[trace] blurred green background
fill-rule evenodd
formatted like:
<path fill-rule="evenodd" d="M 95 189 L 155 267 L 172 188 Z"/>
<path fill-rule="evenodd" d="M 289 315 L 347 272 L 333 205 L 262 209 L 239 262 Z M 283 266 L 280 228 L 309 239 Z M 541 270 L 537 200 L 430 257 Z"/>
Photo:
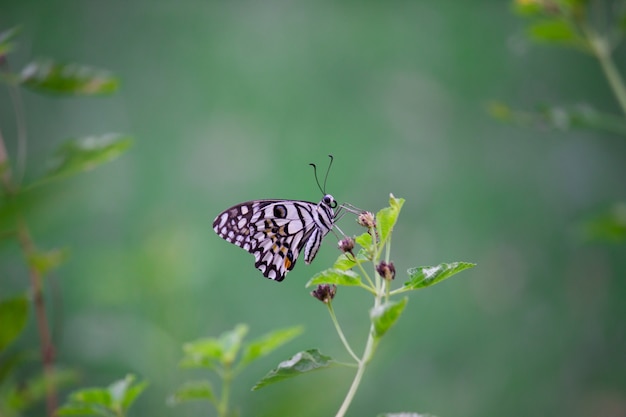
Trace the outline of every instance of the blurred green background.
<path fill-rule="evenodd" d="M 56 98 L 24 93 L 29 135 L 28 177 L 41 173 L 48 155 L 66 138 L 111 132 L 131 133 L 137 141 L 128 154 L 87 174 L 54 184 L 28 216 L 35 239 L 42 248 L 70 247 L 72 258 L 49 279 L 47 291 L 59 363 L 82 371 L 81 386 L 105 385 L 131 371 L 152 384 L 130 412 L 136 416 L 212 415 L 204 405 L 167 408 L 165 399 L 182 381 L 199 376 L 177 368 L 183 342 L 228 330 L 241 321 L 250 324 L 252 338 L 280 327 L 303 324 L 306 334 L 251 367 L 238 382 L 232 397 L 242 416 L 319 416 L 335 414 L 353 376 L 351 369 L 333 369 L 253 392 L 248 389 L 279 361 L 312 346 L 340 360 L 348 360 L 323 305 L 311 297 L 303 284 L 337 257 L 336 239 L 330 234 L 312 266 L 301 261 L 282 284 L 265 280 L 253 266 L 253 257 L 216 237 L 211 225 L 214 215 L 236 203 L 256 198 L 321 199 L 308 162 L 325 168 L 329 152 L 336 156 L 326 189 L 338 199 L 375 212 L 387 204 L 389 192 L 407 200 L 394 235 L 393 256 L 397 269 L 461 260 L 479 263 L 477 267 L 435 287 L 413 294 L 402 318 L 383 341 L 348 415 L 370 417 L 380 412 L 410 410 L 445 416 L 626 416 L 626 253 L 623 245 L 581 240 L 578 224 L 626 197 L 626 141 L 621 137 L 583 131 L 558 132 L 514 127 L 495 122 L 484 109 L 492 98 L 526 109 L 542 102 L 566 104 L 589 103 L 606 112 L 620 112 L 596 61 L 567 48 L 536 46 L 524 37 L 524 23 L 511 12 L 511 3 L 488 0 L 357 2 L 311 1 L 30 1 L 8 0 L 0 6 L 1 29 L 21 24 L 20 45 L 10 64 L 18 67 L 34 57 L 49 57 L 111 69 L 123 81 L 119 94 L 102 98 Z M 369 297 L 355 289 L 340 288 L 334 305 L 354 347 L 362 346 L 368 327 Z M 3 298 L 28 286 L 27 275 L 17 248 L 4 242 L 0 256 Z M 8 94 L 1 93 L 0 122 L 11 153 L 15 154 L 15 126 Z M 35 348 L 38 340 L 33 319 L 19 346 Z M 348 215 L 339 224 L 348 235 L 361 232 Z M 617 51 L 617 65 L 626 66 L 624 50 Z"/>

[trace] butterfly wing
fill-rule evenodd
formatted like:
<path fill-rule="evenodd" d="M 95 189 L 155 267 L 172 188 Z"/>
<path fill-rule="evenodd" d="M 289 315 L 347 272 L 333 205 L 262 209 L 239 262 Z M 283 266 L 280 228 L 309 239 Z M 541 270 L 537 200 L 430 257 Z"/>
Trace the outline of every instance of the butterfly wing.
<path fill-rule="evenodd" d="M 223 239 L 240 247 L 254 255 L 255 259 L 255 266 L 262 272 L 265 277 L 278 281 L 282 281 L 286 273 L 294 267 L 300 252 L 316 228 L 313 214 L 317 204 L 303 201 L 285 200 L 256 200 L 236 205 L 219 214 L 213 222 L 213 227 L 216 233 Z"/>

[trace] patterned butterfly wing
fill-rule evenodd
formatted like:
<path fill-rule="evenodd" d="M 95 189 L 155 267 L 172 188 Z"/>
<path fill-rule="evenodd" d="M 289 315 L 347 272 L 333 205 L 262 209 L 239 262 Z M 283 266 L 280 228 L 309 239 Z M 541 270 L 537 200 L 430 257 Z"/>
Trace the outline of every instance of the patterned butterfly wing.
<path fill-rule="evenodd" d="M 214 231 L 223 239 L 240 247 L 254 255 L 256 267 L 268 278 L 282 282 L 286 273 L 294 267 L 300 253 L 304 247 L 305 263 L 310 263 L 316 255 L 322 239 L 333 227 L 334 213 L 329 203 L 323 204 L 291 200 L 256 200 L 236 205 L 219 214 L 213 222 Z"/>

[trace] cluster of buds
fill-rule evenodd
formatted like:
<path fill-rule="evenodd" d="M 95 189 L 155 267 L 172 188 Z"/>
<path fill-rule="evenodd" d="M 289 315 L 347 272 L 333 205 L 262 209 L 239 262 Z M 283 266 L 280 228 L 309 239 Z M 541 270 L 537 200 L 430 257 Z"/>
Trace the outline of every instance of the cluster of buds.
<path fill-rule="evenodd" d="M 396 271 L 393 262 L 388 263 L 384 261 L 382 261 L 376 266 L 376 270 L 379 275 L 386 280 L 390 281 L 394 279 L 395 277 Z"/>
<path fill-rule="evenodd" d="M 339 241 L 338 244 L 339 249 L 344 253 L 352 253 L 355 243 L 354 239 L 350 237 L 345 237 L 345 238 Z"/>
<path fill-rule="evenodd" d="M 337 286 L 333 284 L 334 285 L 324 284 L 320 284 L 315 290 L 311 292 L 311 295 L 326 304 L 329 304 L 336 294 Z"/>

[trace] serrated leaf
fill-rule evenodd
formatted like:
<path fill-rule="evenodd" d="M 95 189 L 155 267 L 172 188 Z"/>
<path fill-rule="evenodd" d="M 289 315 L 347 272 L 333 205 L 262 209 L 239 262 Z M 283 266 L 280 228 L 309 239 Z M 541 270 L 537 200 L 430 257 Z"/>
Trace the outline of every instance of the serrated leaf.
<path fill-rule="evenodd" d="M 356 260 L 353 259 L 352 255 L 344 254 L 339 255 L 339 256 L 333 265 L 332 269 L 344 270 L 348 270 L 359 264 L 369 261 L 368 260 L 363 251 L 359 251 L 359 252 L 356 256 Z"/>
<path fill-rule="evenodd" d="M 391 193 L 389 201 L 390 206 L 382 209 L 376 214 L 376 219 L 377 229 L 379 233 L 380 243 L 384 244 L 391 233 L 399 215 L 401 208 L 405 201 L 403 198 L 395 198 Z"/>
<path fill-rule="evenodd" d="M 53 159 L 50 163 L 51 167 L 42 181 L 46 181 L 79 173 L 90 170 L 101 164 L 112 160 L 116 158 L 129 148 L 132 143 L 132 139 L 128 136 L 113 134 L 108 134 L 101 136 L 92 136 L 68 141 L 59 147 Z"/>
<path fill-rule="evenodd" d="M 36 252 L 30 255 L 27 260 L 29 266 L 37 271 L 42 275 L 45 275 L 52 270 L 60 266 L 69 256 L 69 250 L 65 249 L 56 249 L 44 252 Z"/>
<path fill-rule="evenodd" d="M 410 280 L 404 283 L 404 286 L 410 289 L 421 289 L 435 284 L 451 277 L 459 272 L 476 266 L 476 263 L 462 262 L 455 262 L 451 263 L 444 263 L 434 266 L 420 267 L 412 268 L 407 271 L 410 277 Z"/>
<path fill-rule="evenodd" d="M 127 410 L 134 402 L 139 395 L 146 389 L 148 385 L 148 381 L 143 381 L 138 383 L 132 384 L 123 392 L 120 403 L 122 409 Z"/>
<path fill-rule="evenodd" d="M 242 358 L 239 366 L 244 366 L 257 359 L 268 354 L 298 336 L 303 332 L 303 326 L 295 326 L 288 328 L 274 331 L 263 336 L 251 342 L 244 347 Z"/>
<path fill-rule="evenodd" d="M 377 307 L 372 308 L 370 312 L 370 316 L 373 326 L 374 336 L 380 338 L 394 325 L 402 313 L 408 301 L 408 297 L 404 297 L 402 300 L 396 301 L 389 301 Z"/>
<path fill-rule="evenodd" d="M 191 381 L 186 383 L 177 390 L 173 395 L 169 397 L 168 402 L 170 405 L 174 405 L 189 401 L 204 400 L 214 402 L 215 400 L 215 396 L 213 388 L 210 382 L 205 380 L 200 380 L 198 381 Z"/>
<path fill-rule="evenodd" d="M 67 64 L 55 62 L 51 60 L 34 61 L 29 64 L 21 71 L 20 78 L 20 82 L 25 86 L 35 91 L 45 93 L 76 95 L 94 95 L 109 94 L 114 92 L 118 89 L 119 83 L 118 79 L 107 71 L 73 63 Z"/>
<path fill-rule="evenodd" d="M 257 390 L 271 384 L 306 373 L 339 365 L 330 357 L 322 354 L 316 349 L 311 349 L 298 353 L 289 359 L 280 363 L 275 369 L 271 371 L 258 382 L 251 390 Z"/>
<path fill-rule="evenodd" d="M 349 270 L 344 270 L 331 268 L 323 271 L 317 274 L 307 282 L 306 287 L 322 284 L 331 284 L 349 286 L 357 286 L 361 284 L 361 278 L 356 272 Z"/>
<path fill-rule="evenodd" d="M 28 316 L 29 302 L 26 295 L 21 295 L 0 302 L 0 326 L 0 352 L 2 351 L 20 335 L 26 324 Z"/>

